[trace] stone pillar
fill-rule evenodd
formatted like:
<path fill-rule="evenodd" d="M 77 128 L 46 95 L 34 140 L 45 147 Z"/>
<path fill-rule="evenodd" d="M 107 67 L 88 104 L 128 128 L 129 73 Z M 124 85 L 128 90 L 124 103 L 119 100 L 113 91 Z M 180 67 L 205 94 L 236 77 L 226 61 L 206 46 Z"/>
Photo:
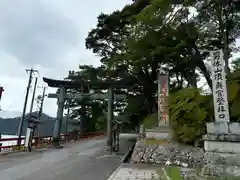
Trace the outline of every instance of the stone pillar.
<path fill-rule="evenodd" d="M 169 126 L 168 109 L 168 75 L 166 74 L 161 74 L 161 71 L 159 71 L 158 74 L 158 127 L 167 127 Z"/>
<path fill-rule="evenodd" d="M 240 151 L 240 123 L 230 123 L 227 94 L 226 77 L 224 66 L 223 53 L 221 49 L 217 51 L 211 52 L 212 66 L 212 83 L 215 120 L 214 122 L 207 123 L 207 133 L 204 137 L 204 147 L 206 154 L 207 160 L 212 162 L 211 166 L 207 165 L 207 174 L 220 175 L 234 171 L 232 165 L 231 161 L 226 161 L 230 156 L 234 159 L 238 159 L 240 157 L 235 157 Z M 214 174 L 216 171 L 219 173 Z M 240 163 L 238 163 L 239 167 L 240 167 Z M 240 168 L 239 168 L 238 172 L 240 172 Z M 229 173 L 233 176 L 234 174 Z M 210 168 L 215 168 L 214 170 Z"/>
<path fill-rule="evenodd" d="M 60 144 L 60 140 L 61 128 L 63 116 L 64 105 L 65 97 L 65 89 L 66 88 L 62 87 L 60 89 L 58 101 L 58 105 L 57 116 L 55 123 L 53 134 L 52 147 L 55 148 L 61 148 Z"/>
<path fill-rule="evenodd" d="M 153 139 L 167 141 L 171 141 L 172 136 L 171 135 L 171 131 L 169 126 L 168 109 L 168 92 L 169 94 L 168 85 L 168 75 L 167 73 L 163 74 L 160 70 L 158 73 L 158 123 L 156 128 L 152 129 L 146 129 L 145 132 L 145 137 L 148 139 Z"/>
<path fill-rule="evenodd" d="M 113 111 L 113 89 L 110 87 L 108 90 L 108 106 L 107 121 L 107 149 L 110 150 L 112 149 L 112 127 Z"/>

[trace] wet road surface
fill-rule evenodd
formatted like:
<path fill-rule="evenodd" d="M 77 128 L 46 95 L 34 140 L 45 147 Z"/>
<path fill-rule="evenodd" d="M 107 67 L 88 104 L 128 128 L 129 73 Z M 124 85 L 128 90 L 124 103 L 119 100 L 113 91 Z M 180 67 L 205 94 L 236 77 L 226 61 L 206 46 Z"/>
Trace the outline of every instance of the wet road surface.
<path fill-rule="evenodd" d="M 126 141 L 129 137 L 126 135 L 119 140 L 122 146 L 120 150 L 122 152 L 117 155 L 108 153 L 104 151 L 106 142 L 106 138 L 99 138 L 95 139 L 87 140 L 65 144 L 63 149 L 53 150 L 47 149 L 37 150 L 33 152 L 29 153 L 24 152 L 11 154 L 4 156 L 0 156 L 0 179 L 3 180 L 96 180 L 106 180 L 111 174 L 120 164 L 120 160 L 122 157 L 131 146 L 132 142 Z"/>

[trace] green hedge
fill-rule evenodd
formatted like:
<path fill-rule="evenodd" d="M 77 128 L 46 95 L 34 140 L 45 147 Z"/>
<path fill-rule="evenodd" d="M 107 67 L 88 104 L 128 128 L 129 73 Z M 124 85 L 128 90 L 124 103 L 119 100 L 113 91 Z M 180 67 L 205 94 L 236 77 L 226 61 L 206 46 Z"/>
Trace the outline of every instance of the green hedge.
<path fill-rule="evenodd" d="M 201 95 L 199 90 L 194 88 L 185 88 L 175 93 L 170 95 L 169 100 L 169 109 L 170 121 L 173 132 L 174 138 L 180 142 L 189 144 L 193 144 L 198 139 L 202 137 L 202 135 L 206 133 L 206 122 L 210 121 L 212 112 L 211 107 L 211 97 Z"/>
<path fill-rule="evenodd" d="M 206 132 L 206 123 L 214 120 L 213 100 L 212 95 L 202 95 L 199 89 L 193 88 L 185 88 L 169 95 L 169 116 L 170 122 L 173 132 L 174 138 L 178 141 L 183 143 L 192 144 L 199 140 Z M 228 90 L 228 98 L 230 114 L 230 119 L 233 123 L 235 121 L 240 122 L 240 113 L 239 109 L 240 105 L 240 71 L 239 74 L 233 72 L 228 78 L 227 88 Z M 149 116 L 144 119 L 143 124 L 145 128 L 152 128 L 156 127 L 157 121 L 157 112 Z"/>

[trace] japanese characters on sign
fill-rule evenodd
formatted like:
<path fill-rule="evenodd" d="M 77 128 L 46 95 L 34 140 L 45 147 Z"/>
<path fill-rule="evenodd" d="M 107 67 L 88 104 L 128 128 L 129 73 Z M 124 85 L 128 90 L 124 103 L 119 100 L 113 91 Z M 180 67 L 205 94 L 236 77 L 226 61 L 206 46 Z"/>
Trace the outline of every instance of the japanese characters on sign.
<path fill-rule="evenodd" d="M 227 96 L 226 79 L 225 71 L 224 69 L 225 63 L 223 58 L 223 54 L 222 50 L 217 50 L 219 51 L 213 51 L 210 53 L 212 61 L 212 83 L 213 95 L 214 107 L 215 117 L 215 121 L 229 121 L 229 112 Z"/>
<path fill-rule="evenodd" d="M 159 78 L 159 83 L 160 87 L 159 85 L 158 104 L 158 111 L 160 112 L 158 112 L 160 116 L 158 117 L 160 118 L 159 121 L 164 121 L 165 125 L 166 124 L 168 120 L 167 107 L 168 105 L 167 104 L 168 88 L 168 75 L 161 75 Z M 163 123 L 159 122 L 159 125 Z"/>

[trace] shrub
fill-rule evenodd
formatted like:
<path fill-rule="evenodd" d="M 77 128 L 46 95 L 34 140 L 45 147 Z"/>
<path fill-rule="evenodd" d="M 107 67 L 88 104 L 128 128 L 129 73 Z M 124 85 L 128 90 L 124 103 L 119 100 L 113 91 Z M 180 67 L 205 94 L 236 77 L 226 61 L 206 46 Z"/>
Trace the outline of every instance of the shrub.
<path fill-rule="evenodd" d="M 194 88 L 185 88 L 169 96 L 169 107 L 170 123 L 173 130 L 173 134 L 176 140 L 183 143 L 192 144 L 197 140 L 201 138 L 206 132 L 206 122 L 211 120 L 212 113 L 211 102 L 211 96 L 207 96 L 201 95 L 199 90 Z"/>
<path fill-rule="evenodd" d="M 158 119 L 157 116 L 157 112 L 154 113 L 146 117 L 145 118 L 143 121 L 143 125 L 145 129 L 149 129 L 154 128 L 157 126 Z"/>
<path fill-rule="evenodd" d="M 240 85 L 238 81 L 236 80 L 232 80 L 228 82 L 228 96 L 229 106 L 231 121 L 239 121 L 240 119 L 240 113 L 239 109 L 240 105 Z"/>
<path fill-rule="evenodd" d="M 206 132 L 206 122 L 213 121 L 214 115 L 214 108 L 213 104 L 212 95 L 201 95 L 199 90 L 195 88 L 185 88 L 181 90 L 169 95 L 169 109 L 170 121 L 174 136 L 179 142 L 188 143 L 193 143 L 197 140 L 201 138 Z M 228 92 L 228 97 L 230 116 L 230 120 L 240 122 L 240 113 L 239 109 L 240 103 L 240 71 L 232 73 L 228 76 L 227 88 Z"/>

